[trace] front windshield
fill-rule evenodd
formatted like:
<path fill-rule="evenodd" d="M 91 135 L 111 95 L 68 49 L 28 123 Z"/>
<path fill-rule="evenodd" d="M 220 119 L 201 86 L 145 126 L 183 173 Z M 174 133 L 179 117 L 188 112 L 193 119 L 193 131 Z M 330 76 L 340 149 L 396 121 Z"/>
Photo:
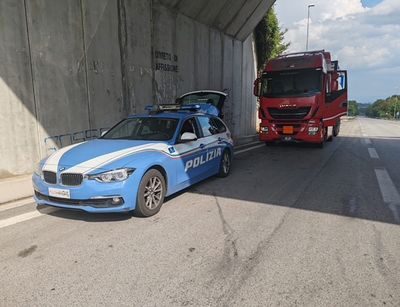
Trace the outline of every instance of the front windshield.
<path fill-rule="evenodd" d="M 314 94 L 321 91 L 322 83 L 322 74 L 321 70 L 311 70 L 307 70 L 285 71 L 268 73 L 263 75 L 262 80 L 262 97 L 280 97 L 303 96 L 309 96 L 310 94 Z"/>
<path fill-rule="evenodd" d="M 144 117 L 142 118 L 133 118 L 127 119 L 121 122 L 106 133 L 101 139 L 113 139 L 136 140 L 159 141 L 166 141 L 171 139 L 174 135 L 176 128 L 178 124 L 178 119 L 160 118 L 154 118 Z"/>

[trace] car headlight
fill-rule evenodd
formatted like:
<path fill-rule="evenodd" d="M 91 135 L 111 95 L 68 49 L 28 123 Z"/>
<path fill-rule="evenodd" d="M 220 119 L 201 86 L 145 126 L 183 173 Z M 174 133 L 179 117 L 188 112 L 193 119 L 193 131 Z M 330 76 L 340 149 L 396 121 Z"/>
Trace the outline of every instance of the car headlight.
<path fill-rule="evenodd" d="M 42 165 L 41 163 L 37 163 L 35 167 L 34 172 L 37 176 L 42 177 L 43 175 L 42 169 Z"/>
<path fill-rule="evenodd" d="M 118 182 L 126 180 L 134 171 L 136 169 L 128 168 L 122 168 L 124 169 L 120 169 L 109 171 L 102 173 L 90 175 L 87 175 L 87 179 L 91 180 L 95 180 L 99 182 L 107 183 L 114 182 Z"/>

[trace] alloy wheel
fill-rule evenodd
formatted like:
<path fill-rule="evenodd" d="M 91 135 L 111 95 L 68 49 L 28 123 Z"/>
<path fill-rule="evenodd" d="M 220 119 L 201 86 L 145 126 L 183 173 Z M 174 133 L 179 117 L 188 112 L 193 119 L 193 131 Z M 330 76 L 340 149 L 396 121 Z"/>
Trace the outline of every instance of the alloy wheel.
<path fill-rule="evenodd" d="M 148 181 L 145 187 L 144 197 L 145 201 L 145 206 L 151 210 L 155 209 L 156 208 L 161 204 L 163 192 L 163 187 L 161 179 L 157 177 L 151 177 Z"/>

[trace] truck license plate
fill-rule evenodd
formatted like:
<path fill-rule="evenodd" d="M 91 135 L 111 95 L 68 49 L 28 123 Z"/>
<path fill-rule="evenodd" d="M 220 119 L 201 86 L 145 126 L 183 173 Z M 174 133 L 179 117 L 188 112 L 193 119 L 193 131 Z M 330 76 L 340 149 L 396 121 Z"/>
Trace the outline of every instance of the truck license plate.
<path fill-rule="evenodd" d="M 49 188 L 49 196 L 54 197 L 61 198 L 70 199 L 70 191 L 66 189 Z"/>
<path fill-rule="evenodd" d="M 281 139 L 283 139 L 283 141 L 292 141 L 293 140 L 291 136 L 285 136 Z"/>
<path fill-rule="evenodd" d="M 292 134 L 294 133 L 294 129 L 293 126 L 283 126 L 283 134 Z"/>

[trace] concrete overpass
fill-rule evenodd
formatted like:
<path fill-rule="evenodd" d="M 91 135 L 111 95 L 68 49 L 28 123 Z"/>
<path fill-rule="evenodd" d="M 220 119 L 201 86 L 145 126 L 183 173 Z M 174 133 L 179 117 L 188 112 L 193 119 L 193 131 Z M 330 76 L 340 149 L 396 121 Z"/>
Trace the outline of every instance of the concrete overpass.
<path fill-rule="evenodd" d="M 225 109 L 226 120 L 236 138 L 255 134 L 256 120 L 256 101 L 252 94 L 252 83 L 256 74 L 253 42 L 251 32 L 275 0 L 202 0 L 196 1 L 182 0 L 4 0 L 0 2 L 0 121 L 1 125 L 0 144 L 0 178 L 30 172 L 38 160 L 50 153 L 52 149 L 99 135 L 101 128 L 107 128 L 128 114 L 142 112 L 145 105 L 156 103 L 170 103 L 182 92 L 198 89 L 226 89 L 229 93 L 229 100 Z"/>

